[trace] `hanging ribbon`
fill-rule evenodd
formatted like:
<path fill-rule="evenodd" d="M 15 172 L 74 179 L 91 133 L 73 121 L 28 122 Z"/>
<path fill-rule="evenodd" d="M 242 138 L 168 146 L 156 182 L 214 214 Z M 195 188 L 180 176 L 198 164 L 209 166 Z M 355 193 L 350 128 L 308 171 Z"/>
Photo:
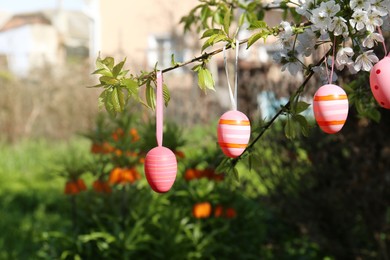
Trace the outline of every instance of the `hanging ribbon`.
<path fill-rule="evenodd" d="M 158 70 L 157 75 L 157 88 L 156 93 L 157 91 L 156 102 L 156 137 L 158 146 L 160 147 L 162 146 L 163 134 L 163 79 L 162 72 Z"/>
<path fill-rule="evenodd" d="M 229 89 L 229 93 L 231 104 L 232 110 L 237 110 L 237 98 L 238 78 L 238 64 L 239 46 L 239 42 L 236 38 L 236 47 L 235 64 L 234 73 L 235 71 L 234 80 L 234 93 L 233 91 L 230 83 L 227 62 L 226 50 L 226 46 L 223 47 L 224 64 L 227 78 L 227 81 Z"/>
<path fill-rule="evenodd" d="M 336 41 L 336 37 L 334 37 L 333 48 L 332 60 L 331 67 L 331 72 L 329 78 L 329 84 L 332 84 L 333 80 L 334 67 L 335 61 L 335 57 Z M 327 63 L 326 66 L 327 68 Z"/>
<path fill-rule="evenodd" d="M 383 43 L 384 53 L 386 57 L 388 53 L 387 52 L 386 43 L 385 45 L 385 41 L 384 39 L 382 43 L 382 45 Z M 383 37 L 383 40 L 384 38 L 384 37 L 381 29 L 379 25 L 378 28 L 377 26 L 379 34 Z M 390 56 L 390 53 L 389 54 Z"/>

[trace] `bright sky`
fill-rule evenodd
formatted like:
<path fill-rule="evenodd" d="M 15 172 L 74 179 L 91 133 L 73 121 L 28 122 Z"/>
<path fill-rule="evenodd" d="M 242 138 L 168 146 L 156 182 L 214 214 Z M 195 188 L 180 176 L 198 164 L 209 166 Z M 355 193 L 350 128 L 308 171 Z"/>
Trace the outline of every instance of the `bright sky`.
<path fill-rule="evenodd" d="M 14 13 L 30 11 L 34 11 L 42 9 L 50 9 L 57 8 L 61 2 L 64 9 L 81 10 L 85 5 L 84 0 L 0 0 L 0 11 L 6 11 Z"/>

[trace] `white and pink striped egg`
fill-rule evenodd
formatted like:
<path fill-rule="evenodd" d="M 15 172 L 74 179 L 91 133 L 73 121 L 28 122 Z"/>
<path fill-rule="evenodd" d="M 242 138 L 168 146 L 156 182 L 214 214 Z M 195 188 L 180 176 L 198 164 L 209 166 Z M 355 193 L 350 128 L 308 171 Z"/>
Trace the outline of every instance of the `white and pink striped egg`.
<path fill-rule="evenodd" d="M 317 123 L 324 132 L 329 134 L 333 134 L 339 132 L 345 124 L 348 114 L 349 109 L 349 105 L 347 95 L 345 91 L 340 87 L 336 85 L 332 84 L 328 84 L 323 86 L 318 89 L 314 96 L 313 105 L 314 115 Z"/>
<path fill-rule="evenodd" d="M 246 115 L 239 111 L 233 111 L 233 110 L 225 113 L 220 117 L 218 125 L 218 142 L 224 154 L 229 157 L 234 158 L 238 157 L 243 153 L 247 146 L 250 138 L 251 129 L 250 122 Z"/>

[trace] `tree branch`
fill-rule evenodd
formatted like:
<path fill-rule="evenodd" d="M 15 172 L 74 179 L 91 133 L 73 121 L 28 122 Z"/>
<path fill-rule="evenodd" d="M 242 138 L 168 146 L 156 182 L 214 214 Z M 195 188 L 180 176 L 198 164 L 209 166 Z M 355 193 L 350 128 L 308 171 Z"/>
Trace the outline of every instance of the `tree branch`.
<path fill-rule="evenodd" d="M 213 56 L 222 52 L 224 48 L 220 48 L 209 53 L 206 52 L 200 56 L 196 57 L 191 60 L 187 61 L 186 62 L 177 64 L 174 66 L 169 67 L 162 70 L 162 73 L 165 73 L 181 67 L 183 67 L 195 62 L 207 59 Z M 249 38 L 248 38 L 239 42 L 239 46 L 248 42 Z M 230 44 L 226 46 L 225 49 L 229 49 L 232 47 Z"/>
<path fill-rule="evenodd" d="M 271 120 L 267 122 L 267 123 L 260 132 L 252 141 L 246 148 L 242 154 L 233 160 L 233 165 L 234 165 L 245 156 L 246 156 L 246 154 L 257 142 L 272 125 L 281 114 L 287 109 L 291 106 L 291 100 L 289 100 L 272 118 Z M 302 92 L 309 81 L 314 74 L 314 72 L 311 68 L 308 74 L 303 82 L 293 95 L 296 95 Z M 313 67 L 319 66 L 324 60 L 330 53 L 331 53 L 332 49 L 331 47 L 324 55 Z"/>

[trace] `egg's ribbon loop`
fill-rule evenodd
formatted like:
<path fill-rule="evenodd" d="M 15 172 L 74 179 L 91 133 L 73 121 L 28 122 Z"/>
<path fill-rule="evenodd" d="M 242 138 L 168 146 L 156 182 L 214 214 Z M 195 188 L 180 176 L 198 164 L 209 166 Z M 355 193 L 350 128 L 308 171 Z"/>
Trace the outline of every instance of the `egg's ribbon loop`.
<path fill-rule="evenodd" d="M 234 90 L 234 94 L 230 83 L 229 76 L 229 75 L 227 63 L 226 46 L 223 47 L 223 51 L 224 61 L 225 70 L 227 78 L 227 82 L 229 89 L 229 95 L 231 103 L 232 109 L 233 110 L 237 110 L 237 97 L 238 69 L 238 62 L 239 46 L 239 42 L 236 38 L 236 48 L 235 65 L 234 72 L 235 70 L 234 81 L 234 85 L 235 83 Z"/>
<path fill-rule="evenodd" d="M 332 59 L 331 68 L 331 72 L 329 78 L 329 84 L 332 84 L 333 80 L 334 68 L 335 62 L 335 58 L 336 42 L 336 36 L 334 36 L 333 49 Z M 327 67 L 327 64 L 326 65 Z"/>
<path fill-rule="evenodd" d="M 156 77 L 157 75 L 156 103 L 156 137 L 158 146 L 160 147 L 162 146 L 163 136 L 163 76 L 161 71 L 158 71 Z"/>
<path fill-rule="evenodd" d="M 388 55 L 388 52 L 386 46 L 385 40 L 383 34 L 383 33 L 380 26 L 376 27 L 378 28 L 378 31 L 380 35 L 381 35 L 383 39 L 382 43 L 383 45 L 385 57 L 386 56 Z M 390 53 L 389 54 L 390 56 Z"/>

